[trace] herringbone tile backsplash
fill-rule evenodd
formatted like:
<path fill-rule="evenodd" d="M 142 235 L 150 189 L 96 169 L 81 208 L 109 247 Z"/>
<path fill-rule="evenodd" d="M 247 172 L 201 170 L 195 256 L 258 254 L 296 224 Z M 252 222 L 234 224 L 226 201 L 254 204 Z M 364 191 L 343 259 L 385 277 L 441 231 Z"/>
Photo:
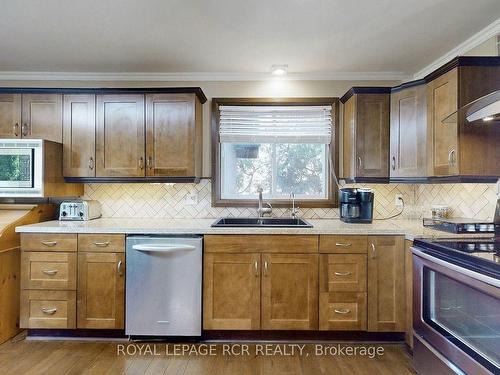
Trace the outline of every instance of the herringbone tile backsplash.
<path fill-rule="evenodd" d="M 197 184 L 85 184 L 85 197 L 89 199 L 95 199 L 101 202 L 103 210 L 103 217 L 128 217 L 149 218 L 153 217 L 174 218 L 215 218 L 223 216 L 255 216 L 255 209 L 234 207 L 229 208 L 211 207 L 211 185 L 209 180 L 203 180 Z M 400 211 L 400 207 L 395 205 L 395 195 L 400 193 L 405 201 L 406 206 L 402 216 L 414 218 L 428 216 L 431 204 L 445 204 L 451 207 L 453 216 L 483 219 L 491 219 L 496 201 L 496 184 L 452 184 L 430 185 L 390 184 L 374 184 L 369 186 L 375 190 L 375 218 L 387 217 L 396 214 Z M 300 215 L 306 218 L 334 218 L 339 217 L 338 209 L 300 209 Z M 273 212 L 275 216 L 289 216 L 289 209 L 274 208 Z M 193 204 L 186 204 L 186 198 L 194 192 L 197 196 L 197 201 Z"/>

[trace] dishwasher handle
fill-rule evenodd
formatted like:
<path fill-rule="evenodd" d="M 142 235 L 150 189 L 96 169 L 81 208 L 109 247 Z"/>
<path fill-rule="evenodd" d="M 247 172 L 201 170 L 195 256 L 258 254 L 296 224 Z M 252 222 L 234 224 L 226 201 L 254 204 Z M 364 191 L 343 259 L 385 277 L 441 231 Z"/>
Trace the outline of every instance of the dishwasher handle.
<path fill-rule="evenodd" d="M 194 250 L 197 248 L 191 245 L 175 244 L 168 245 L 156 244 L 146 245 L 148 244 L 137 244 L 132 246 L 132 249 L 145 252 L 156 252 L 167 253 L 179 251 L 189 251 Z"/>

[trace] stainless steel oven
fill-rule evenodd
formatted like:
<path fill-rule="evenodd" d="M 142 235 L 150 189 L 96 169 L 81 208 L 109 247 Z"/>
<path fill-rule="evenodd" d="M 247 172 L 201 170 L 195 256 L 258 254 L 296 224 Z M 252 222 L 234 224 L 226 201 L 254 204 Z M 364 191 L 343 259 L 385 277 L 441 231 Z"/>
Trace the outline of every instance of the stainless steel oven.
<path fill-rule="evenodd" d="M 414 352 L 414 362 L 417 373 L 426 375 L 454 373 L 477 374 L 500 374 L 500 279 L 494 275 L 470 269 L 431 254 L 420 248 L 412 247 L 414 266 L 413 270 L 414 294 L 414 306 L 413 323 L 415 343 Z"/>
<path fill-rule="evenodd" d="M 13 139 L 0 139 L 0 197 L 36 197 L 40 196 L 42 192 L 43 178 L 44 173 L 43 166 L 43 141 L 30 139 L 23 140 Z"/>

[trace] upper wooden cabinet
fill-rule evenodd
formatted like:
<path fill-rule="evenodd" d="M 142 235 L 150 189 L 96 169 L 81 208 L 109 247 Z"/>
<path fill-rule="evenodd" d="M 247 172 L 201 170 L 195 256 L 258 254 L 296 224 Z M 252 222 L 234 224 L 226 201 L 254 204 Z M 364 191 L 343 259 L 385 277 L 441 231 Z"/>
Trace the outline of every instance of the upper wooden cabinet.
<path fill-rule="evenodd" d="M 434 176 L 500 176 L 500 149 L 498 145 L 500 138 L 500 129 L 497 124 L 484 122 L 480 120 L 474 123 L 467 122 L 464 113 L 460 112 L 450 120 L 444 120 L 449 116 L 465 105 L 500 88 L 500 58 L 460 57 L 441 69 L 445 72 L 438 72 L 426 77 L 427 85 L 427 120 L 430 133 L 429 139 L 431 155 L 429 159 L 429 175 Z"/>
<path fill-rule="evenodd" d="M 389 175 L 389 124 L 390 88 L 358 88 L 354 87 L 340 99 L 344 104 L 343 129 L 343 171 L 341 178 L 353 181 L 367 179 L 387 179 Z"/>
<path fill-rule="evenodd" d="M 97 95 L 97 121 L 96 144 L 96 177 L 145 177 L 145 139 L 144 94 L 125 94 L 123 95 Z"/>
<path fill-rule="evenodd" d="M 66 177 L 95 177 L 95 95 L 76 94 L 78 95 L 64 95 L 63 116 L 63 175 Z"/>
<path fill-rule="evenodd" d="M 0 138 L 37 138 L 62 143 L 62 95 L 58 94 L 0 94 Z"/>
<path fill-rule="evenodd" d="M 367 284 L 368 296 L 368 331 L 377 332 L 404 332 L 406 327 L 405 322 L 405 302 L 404 245 L 404 236 L 368 236 L 368 280 Z"/>
<path fill-rule="evenodd" d="M 62 95 L 58 94 L 24 94 L 22 97 L 22 123 L 21 130 L 23 138 L 29 138 L 34 139 L 39 138 L 61 143 L 62 141 Z"/>
<path fill-rule="evenodd" d="M 202 148 L 201 141 L 202 137 L 201 104 L 198 98 L 193 94 L 148 94 L 146 98 L 146 176 L 192 177 L 201 175 L 201 154 Z"/>
<path fill-rule="evenodd" d="M 416 86 L 401 89 L 397 88 L 391 92 L 390 117 L 390 178 L 427 177 L 427 152 L 426 87 L 424 82 Z"/>
<path fill-rule="evenodd" d="M 21 117 L 21 94 L 0 94 L 0 138 L 21 138 L 21 126 L 22 122 Z"/>

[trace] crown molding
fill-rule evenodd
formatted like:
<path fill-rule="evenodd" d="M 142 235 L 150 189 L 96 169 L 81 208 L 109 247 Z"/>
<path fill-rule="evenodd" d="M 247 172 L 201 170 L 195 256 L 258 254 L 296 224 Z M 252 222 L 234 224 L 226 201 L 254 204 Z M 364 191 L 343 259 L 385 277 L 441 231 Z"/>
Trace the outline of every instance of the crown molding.
<path fill-rule="evenodd" d="M 434 71 L 454 58 L 462 55 L 469 51 L 473 48 L 476 47 L 490 38 L 500 34 L 500 18 L 495 21 L 454 48 L 450 51 L 433 62 L 414 74 L 412 79 L 420 79 Z"/>
<path fill-rule="evenodd" d="M 172 73 L 126 72 L 120 73 L 88 72 L 46 72 L 0 71 L 0 81 L 149 81 L 173 82 L 214 81 L 264 81 L 275 80 L 330 81 L 360 80 L 373 81 L 399 81 L 411 79 L 411 76 L 403 72 L 394 71 L 380 72 L 337 72 L 315 73 L 291 73 L 284 77 L 275 77 L 267 73 L 210 73 L 196 72 L 188 73 L 184 72 Z"/>

